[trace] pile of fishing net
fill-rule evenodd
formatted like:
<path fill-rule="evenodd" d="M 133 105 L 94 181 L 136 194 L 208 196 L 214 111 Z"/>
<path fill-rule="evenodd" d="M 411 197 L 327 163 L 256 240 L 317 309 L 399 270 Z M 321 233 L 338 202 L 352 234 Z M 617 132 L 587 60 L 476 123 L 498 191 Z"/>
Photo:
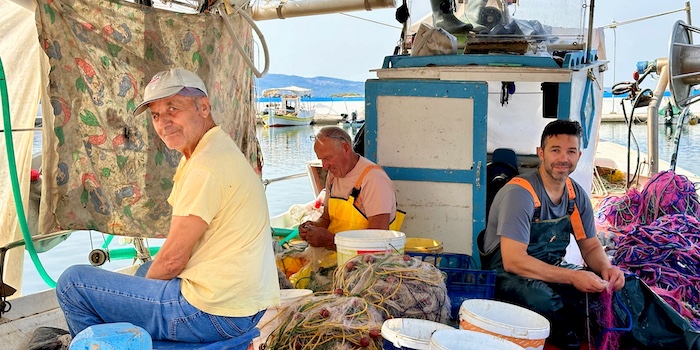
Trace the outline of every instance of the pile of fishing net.
<path fill-rule="evenodd" d="M 666 171 L 657 174 L 648 181 L 641 192 L 631 190 L 624 196 L 605 199 L 599 206 L 596 217 L 598 225 L 607 226 L 614 235 L 613 263 L 636 274 L 670 305 L 691 322 L 696 329 L 700 329 L 700 225 L 698 218 L 700 211 L 700 202 L 694 185 L 687 177 Z"/>
<path fill-rule="evenodd" d="M 693 324 L 694 328 L 700 330 L 700 223 L 697 218 L 681 214 L 665 215 L 648 225 L 639 226 L 628 234 L 620 237 L 614 257 L 614 261 L 618 266 L 636 274 L 672 307 Z"/>
<path fill-rule="evenodd" d="M 380 334 L 380 330 L 384 320 L 382 312 L 362 298 L 344 296 L 336 294 L 306 297 L 290 305 L 279 314 L 280 324 L 268 337 L 265 344 L 266 348 L 271 350 L 284 349 L 335 350 L 364 348 L 378 350 L 382 349 Z"/>
<path fill-rule="evenodd" d="M 367 254 L 353 257 L 337 269 L 334 278 L 334 288 L 342 290 L 346 295 L 359 296 L 385 310 L 388 316 L 396 318 L 413 318 L 429 320 L 442 323 L 448 323 L 450 315 L 450 301 L 448 296 L 443 273 L 433 265 L 401 254 Z"/>
<path fill-rule="evenodd" d="M 664 171 L 656 174 L 645 184 L 641 193 L 635 189 L 629 189 L 625 195 L 618 197 L 609 197 L 603 200 L 598 206 L 596 220 L 599 226 L 609 227 L 611 231 L 618 233 L 627 233 L 639 225 L 648 224 L 665 215 L 680 214 L 692 216 L 697 218 L 700 213 L 700 204 L 694 183 L 684 176 L 676 174 L 672 171 Z"/>

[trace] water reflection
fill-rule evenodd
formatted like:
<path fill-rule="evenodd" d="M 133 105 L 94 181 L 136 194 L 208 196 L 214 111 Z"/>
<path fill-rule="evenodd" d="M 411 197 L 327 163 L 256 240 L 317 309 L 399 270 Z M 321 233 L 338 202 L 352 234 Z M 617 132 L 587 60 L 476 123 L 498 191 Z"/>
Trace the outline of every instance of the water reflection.
<path fill-rule="evenodd" d="M 677 166 L 685 169 L 695 174 L 700 174 L 700 162 L 694 160 L 700 158 L 700 127 L 690 125 L 686 123 L 680 127 L 680 137 L 678 147 Z M 676 135 L 678 128 L 675 124 L 667 126 L 660 122 L 659 128 L 658 145 L 658 155 L 660 159 L 670 162 L 672 155 L 675 151 Z M 625 146 L 628 144 L 628 125 L 625 123 L 602 123 L 599 132 L 599 140 L 604 141 L 613 142 Z M 639 150 L 645 153 L 648 153 L 647 140 L 647 128 L 646 124 L 632 125 L 631 148 L 635 151 L 638 143 Z"/>

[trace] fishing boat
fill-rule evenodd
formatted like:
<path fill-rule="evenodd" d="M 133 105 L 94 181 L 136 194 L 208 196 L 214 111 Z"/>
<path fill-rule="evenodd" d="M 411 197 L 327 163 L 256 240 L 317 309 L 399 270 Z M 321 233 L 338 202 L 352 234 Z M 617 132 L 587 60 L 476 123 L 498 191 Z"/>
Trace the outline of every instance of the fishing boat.
<path fill-rule="evenodd" d="M 145 83 L 152 74 L 176 63 L 200 72 L 211 87 L 212 109 L 224 119 L 218 121 L 235 139 L 255 169 L 260 169 L 260 155 L 254 132 L 253 94 L 250 73 L 264 74 L 254 68 L 239 39 L 252 46 L 248 1 L 230 2 L 191 18 L 129 3 L 55 0 L 37 6 L 41 45 L 36 40 L 33 7 L 3 11 L 4 18 L 25 18 L 3 39 L 37 44 L 15 57 L 13 69 L 34 75 L 8 86 L 16 102 L 11 125 L 6 123 L 5 130 L 20 130 L 32 125 L 41 91 L 43 103 L 44 157 L 42 163 L 44 183 L 39 237 L 3 236 L 4 291 L 0 330 L 0 343 L 7 349 L 23 349 L 37 326 L 67 327 L 52 290 L 7 300 L 22 260 L 10 255 L 24 245 L 34 259 L 34 242 L 66 234 L 58 229 L 85 228 L 116 235 L 144 238 L 167 227 L 168 209 L 164 201 L 179 156 L 161 147 L 157 137 L 145 121 L 129 117 Z M 549 16 L 568 24 L 589 23 L 578 28 L 515 38 L 481 37 L 479 43 L 495 38 L 500 48 L 515 40 L 520 48 L 523 41 L 541 50 L 533 54 L 460 54 L 411 57 L 406 53 L 386 57 L 376 70 L 376 78 L 365 82 L 365 156 L 382 166 L 394 181 L 401 208 L 408 212 L 402 229 L 408 237 L 437 239 L 447 251 L 477 256 L 476 235 L 485 227 L 487 190 L 494 179 L 487 177 L 499 150 L 510 150 L 516 157 L 515 172 L 532 171 L 539 162 L 534 152 L 540 140 L 534 138 L 551 119 L 579 120 L 584 130 L 581 161 L 572 177 L 585 188 L 592 188 L 598 129 L 601 120 L 602 84 L 608 61 L 599 59 L 597 48 L 580 44 L 594 42 L 593 7 L 573 3 L 571 11 L 558 11 L 567 4 L 553 0 L 546 8 L 519 7 L 518 14 L 537 18 L 538 11 L 548 10 L 558 14 Z M 284 2 L 258 7 L 252 17 L 259 20 L 394 6 L 394 0 L 322 1 L 313 9 Z M 288 99 L 298 101 L 309 90 L 291 86 L 293 92 L 281 93 L 285 88 L 267 92 L 281 97 L 282 117 L 295 112 L 295 119 L 303 119 L 301 103 L 287 107 Z M 16 232 L 17 225 L 24 226 L 22 205 L 8 209 L 7 232 Z M 13 182 L 15 203 L 23 203 L 18 178 L 28 178 L 29 164 L 19 163 Z M 98 25 L 84 21 L 70 22 L 60 33 L 66 37 L 52 38 L 50 26 L 67 19 L 93 19 Z M 693 84 L 684 80 L 690 72 L 671 69 L 676 86 Z M 110 6 L 109 20 L 99 19 L 95 6 Z M 268 126 L 276 126 L 277 108 L 268 107 Z M 29 103 L 16 98 L 24 91 L 34 92 Z M 238 65 L 211 68 L 237 59 Z M 148 258 L 151 250 L 135 247 Z M 651 165 L 656 163 L 655 153 L 649 152 Z M 129 59 L 136 68 L 120 65 Z M 3 108 L 3 116 L 9 121 L 8 109 Z M 8 151 L 11 165 L 16 154 Z M 71 52 L 85 46 L 87 52 Z M 136 49 L 124 50 L 127 45 L 136 45 Z M 574 251 L 568 261 L 576 262 Z M 143 256 L 134 255 L 137 264 Z M 21 69 L 32 64 L 35 69 Z"/>
<path fill-rule="evenodd" d="M 293 86 L 288 87 L 267 89 L 262 91 L 263 101 L 268 101 L 262 112 L 261 119 L 264 124 L 269 127 L 294 126 L 308 125 L 312 123 L 314 119 L 315 110 L 307 103 L 302 103 L 302 97 L 311 97 L 312 90 Z M 279 98 L 281 102 L 269 102 Z"/>

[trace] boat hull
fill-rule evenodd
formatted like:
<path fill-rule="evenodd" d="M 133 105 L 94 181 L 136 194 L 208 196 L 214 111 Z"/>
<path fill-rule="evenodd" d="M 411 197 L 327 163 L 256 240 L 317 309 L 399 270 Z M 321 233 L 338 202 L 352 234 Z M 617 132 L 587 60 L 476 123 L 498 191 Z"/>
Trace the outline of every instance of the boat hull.
<path fill-rule="evenodd" d="M 296 126 L 309 125 L 313 122 L 314 118 L 314 111 L 303 111 L 295 115 L 288 114 L 286 115 L 266 114 L 261 118 L 263 123 L 269 127 L 292 126 Z"/>

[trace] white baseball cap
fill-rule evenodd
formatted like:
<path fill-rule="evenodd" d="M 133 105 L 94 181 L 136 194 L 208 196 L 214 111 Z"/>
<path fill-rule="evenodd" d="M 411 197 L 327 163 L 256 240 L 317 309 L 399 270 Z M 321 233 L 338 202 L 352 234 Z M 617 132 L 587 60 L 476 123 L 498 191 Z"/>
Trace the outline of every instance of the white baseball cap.
<path fill-rule="evenodd" d="M 155 74 L 145 88 L 143 95 L 143 101 L 136 108 L 134 112 L 135 116 L 140 114 L 147 109 L 149 103 L 178 94 L 184 89 L 187 92 L 183 95 L 199 95 L 208 96 L 205 84 L 199 76 L 193 72 L 182 68 L 172 68 L 172 69 Z M 192 88 L 199 90 L 202 94 L 197 93 L 192 94 Z"/>

